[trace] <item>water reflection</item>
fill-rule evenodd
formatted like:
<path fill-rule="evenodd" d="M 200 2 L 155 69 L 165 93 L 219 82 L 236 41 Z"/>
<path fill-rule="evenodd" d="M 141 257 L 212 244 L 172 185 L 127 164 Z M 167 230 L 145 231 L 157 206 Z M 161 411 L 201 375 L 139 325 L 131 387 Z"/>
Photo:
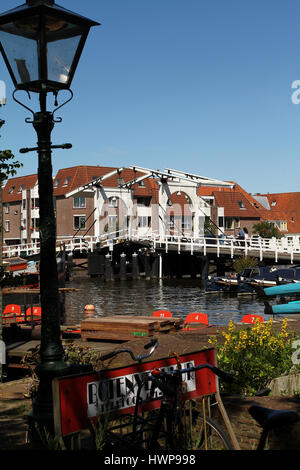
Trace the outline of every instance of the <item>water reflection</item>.
<path fill-rule="evenodd" d="M 66 293 L 66 316 L 65 320 L 67 324 L 78 324 L 84 317 L 84 306 L 88 304 L 95 305 L 95 316 L 106 316 L 122 314 L 151 316 L 154 311 L 160 309 L 170 310 L 175 317 L 183 317 L 192 312 L 203 312 L 207 314 L 211 324 L 224 325 L 231 319 L 239 322 L 244 314 L 251 313 L 263 315 L 264 307 L 263 300 L 253 296 L 241 297 L 225 294 L 205 294 L 199 279 L 178 279 L 158 281 L 153 280 L 149 281 L 144 280 L 134 281 L 119 281 L 106 283 L 96 278 L 91 278 L 77 273 L 73 277 L 72 281 L 68 283 L 68 287 L 81 288 L 81 292 Z"/>

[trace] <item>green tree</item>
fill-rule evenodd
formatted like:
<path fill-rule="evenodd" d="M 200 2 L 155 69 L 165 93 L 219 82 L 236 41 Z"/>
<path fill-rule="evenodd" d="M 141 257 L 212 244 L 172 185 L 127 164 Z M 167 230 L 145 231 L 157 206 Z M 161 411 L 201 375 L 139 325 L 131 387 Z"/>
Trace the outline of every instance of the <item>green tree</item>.
<path fill-rule="evenodd" d="M 271 238 L 273 237 L 280 238 L 284 235 L 282 235 L 274 224 L 274 223 L 266 221 L 261 221 L 253 226 L 253 233 L 255 233 L 259 235 L 263 238 Z"/>
<path fill-rule="evenodd" d="M 0 266 L 1 270 L 0 275 L 2 280 L 4 275 L 3 264 L 3 256 L 2 252 L 3 248 L 3 220 L 2 197 L 2 190 L 4 181 L 10 176 L 14 176 L 19 168 L 23 166 L 19 161 L 14 160 L 14 156 L 10 150 L 0 150 Z M 3 307 L 2 290 L 1 281 L 0 284 L 0 340 L 2 340 L 2 313 Z M 0 383 L 2 380 L 2 365 L 0 362 Z M 5 121 L 0 120 L 0 129 Z"/>
<path fill-rule="evenodd" d="M 255 258 L 247 256 L 242 256 L 238 258 L 233 262 L 233 266 L 234 270 L 238 273 L 240 273 L 244 270 L 242 269 L 256 267 L 258 264 L 258 260 Z"/>

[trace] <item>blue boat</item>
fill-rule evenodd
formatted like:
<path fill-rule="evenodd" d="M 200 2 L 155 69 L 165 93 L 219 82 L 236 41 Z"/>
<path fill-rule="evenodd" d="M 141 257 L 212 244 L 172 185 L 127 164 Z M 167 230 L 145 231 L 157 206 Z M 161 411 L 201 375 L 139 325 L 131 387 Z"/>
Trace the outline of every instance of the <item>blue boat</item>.
<path fill-rule="evenodd" d="M 278 285 L 273 287 L 265 288 L 264 291 L 267 296 L 286 295 L 300 294 L 300 282 L 290 282 L 292 283 L 281 284 L 283 285 Z"/>
<path fill-rule="evenodd" d="M 264 313 L 267 315 L 294 314 L 299 314 L 300 312 L 300 301 L 294 301 L 284 304 L 279 304 L 271 306 L 268 302 L 265 302 L 265 308 Z"/>
<path fill-rule="evenodd" d="M 220 276 L 216 277 L 212 276 L 208 276 L 205 283 L 205 292 L 208 293 L 224 292 L 229 293 L 236 293 L 237 295 L 262 294 L 264 293 L 264 288 L 273 287 L 283 284 L 289 283 L 293 281 L 300 280 L 300 266 L 286 267 L 277 267 L 258 266 L 251 268 L 246 268 L 239 274 L 234 277 L 232 276 Z"/>

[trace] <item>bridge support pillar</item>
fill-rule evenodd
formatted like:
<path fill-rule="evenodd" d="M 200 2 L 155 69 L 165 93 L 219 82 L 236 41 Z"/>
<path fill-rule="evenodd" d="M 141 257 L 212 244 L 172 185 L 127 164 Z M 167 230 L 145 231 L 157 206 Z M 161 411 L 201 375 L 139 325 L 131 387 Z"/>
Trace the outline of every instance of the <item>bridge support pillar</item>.
<path fill-rule="evenodd" d="M 153 253 L 152 256 L 152 264 L 151 277 L 155 279 L 159 278 L 159 257 L 157 253 Z"/>
<path fill-rule="evenodd" d="M 145 258 L 145 272 L 146 280 L 150 280 L 151 278 L 151 260 L 150 253 L 146 253 Z"/>
<path fill-rule="evenodd" d="M 202 258 L 201 267 L 201 280 L 204 280 L 208 274 L 209 266 L 209 261 L 208 257 L 204 257 Z"/>
<path fill-rule="evenodd" d="M 133 253 L 132 256 L 132 278 L 135 279 L 140 279 L 139 266 L 139 262 L 138 255 L 137 253 Z"/>
<path fill-rule="evenodd" d="M 159 279 L 162 279 L 163 277 L 163 258 L 161 252 L 158 256 L 159 272 Z"/>
<path fill-rule="evenodd" d="M 113 271 L 112 266 L 110 253 L 105 256 L 105 280 L 108 281 L 113 281 Z"/>
<path fill-rule="evenodd" d="M 120 280 L 126 280 L 127 276 L 126 275 L 126 255 L 125 253 L 121 253 L 120 258 Z"/>

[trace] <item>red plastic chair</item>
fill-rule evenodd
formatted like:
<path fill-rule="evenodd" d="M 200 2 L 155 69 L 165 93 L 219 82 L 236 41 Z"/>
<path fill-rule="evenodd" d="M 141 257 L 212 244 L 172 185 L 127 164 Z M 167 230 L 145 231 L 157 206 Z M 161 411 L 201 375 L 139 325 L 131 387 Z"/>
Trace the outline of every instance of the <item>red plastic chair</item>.
<path fill-rule="evenodd" d="M 192 328 L 188 325 L 195 323 L 200 323 L 205 325 L 205 327 L 209 326 L 208 318 L 207 314 L 203 313 L 196 312 L 188 314 L 186 318 L 183 326 L 183 330 L 195 330 L 200 328 Z"/>
<path fill-rule="evenodd" d="M 36 316 L 41 317 L 41 307 L 33 307 L 33 316 Z M 31 307 L 30 307 L 28 308 L 27 308 L 26 312 L 26 316 L 27 318 L 31 316 Z"/>
<path fill-rule="evenodd" d="M 21 306 L 16 304 L 10 304 L 6 306 L 3 312 L 3 319 L 4 321 L 8 320 L 12 320 L 18 322 L 23 322 L 24 320 L 24 314 L 22 314 L 21 310 Z"/>
<path fill-rule="evenodd" d="M 172 317 L 172 313 L 168 311 L 164 310 L 158 310 L 153 313 L 153 317 L 167 318 L 171 318 Z"/>
<path fill-rule="evenodd" d="M 264 320 L 262 316 L 261 315 L 251 314 L 248 314 L 244 315 L 241 321 L 243 323 L 245 323 L 254 324 L 257 318 L 258 318 L 260 322 L 263 322 Z"/>
<path fill-rule="evenodd" d="M 16 304 L 10 304 L 6 306 L 4 310 L 3 315 L 9 314 L 13 314 L 20 315 L 21 313 L 21 306 Z"/>

